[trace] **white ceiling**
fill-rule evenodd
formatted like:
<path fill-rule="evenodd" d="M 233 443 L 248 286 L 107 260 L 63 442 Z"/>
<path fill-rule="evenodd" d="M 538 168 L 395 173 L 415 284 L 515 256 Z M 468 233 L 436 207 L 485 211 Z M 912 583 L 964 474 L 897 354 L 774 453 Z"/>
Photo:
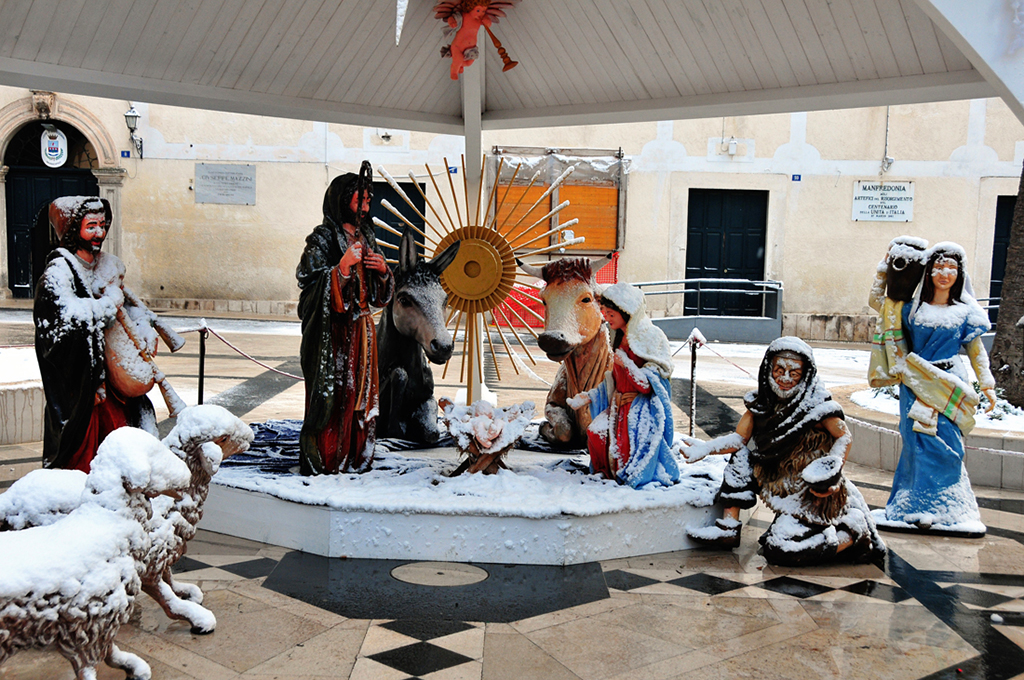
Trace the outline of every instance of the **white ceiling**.
<path fill-rule="evenodd" d="M 520 66 L 504 74 L 493 46 L 482 32 L 480 48 L 486 53 L 480 126 L 484 129 L 702 117 L 1009 95 L 993 68 L 971 49 L 970 33 L 948 22 L 950 0 L 524 0 L 492 29 Z M 464 131 L 462 86 L 448 77 L 449 62 L 441 57 L 442 23 L 433 18 L 433 0 L 410 0 L 400 46 L 394 46 L 396 0 L 0 0 L 0 84 L 247 113 L 460 134 Z M 1003 20 L 1011 10 L 998 0 L 971 0 L 978 21 Z"/>

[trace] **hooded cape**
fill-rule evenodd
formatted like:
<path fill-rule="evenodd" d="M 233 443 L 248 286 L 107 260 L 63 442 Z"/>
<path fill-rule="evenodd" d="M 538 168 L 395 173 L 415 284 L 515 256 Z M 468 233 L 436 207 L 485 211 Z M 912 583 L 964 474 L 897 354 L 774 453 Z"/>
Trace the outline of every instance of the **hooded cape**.
<path fill-rule="evenodd" d="M 393 291 L 393 278 L 389 269 L 384 275 L 366 270 L 364 280 L 360 281 L 354 271 L 342 289 L 344 312 L 339 313 L 332 310 L 331 291 L 331 274 L 351 242 L 341 225 L 356 218 L 347 207 L 360 176 L 348 173 L 334 179 L 325 194 L 323 206 L 323 220 L 306 239 L 306 246 L 295 272 L 300 290 L 298 311 L 301 321 L 300 361 L 305 382 L 307 403 L 300 439 L 300 466 L 304 475 L 338 471 L 325 468 L 325 460 L 317 448 L 317 438 L 327 427 L 335 410 L 336 400 L 351 396 L 336 391 L 338 354 L 352 351 L 353 347 L 337 346 L 333 328 L 336 323 L 353 323 L 359 312 L 360 284 L 365 288 L 369 304 L 375 307 L 384 307 L 390 299 Z M 371 228 L 361 225 L 360 229 L 367 246 L 375 252 L 382 254 Z M 371 447 L 374 438 L 373 427 L 369 427 L 368 435 Z M 378 396 L 374 392 L 369 401 L 375 405 Z M 363 452 L 349 452 L 357 457 Z"/>
<path fill-rule="evenodd" d="M 789 453 L 808 429 L 833 416 L 844 418 L 842 409 L 819 380 L 811 348 L 800 339 L 793 337 L 777 338 L 770 344 L 760 365 L 757 390 L 748 393 L 744 399 L 745 405 L 754 418 L 754 441 L 757 450 L 751 450 L 751 459 L 759 463 L 771 462 Z M 801 379 L 791 395 L 784 399 L 777 395 L 770 384 L 773 359 L 782 352 L 791 352 L 803 358 L 804 367 Z"/>
<path fill-rule="evenodd" d="M 678 463 L 671 449 L 674 437 L 674 430 L 669 381 L 672 371 L 672 361 L 666 336 L 648 318 L 642 292 L 624 282 L 610 286 L 602 295 L 630 316 L 624 336 L 630 353 L 640 360 L 636 363 L 621 346 L 617 351 L 627 368 L 615 367 L 611 374 L 625 370 L 630 378 L 626 381 L 606 379 L 604 383 L 591 391 L 591 413 L 594 418 L 591 428 L 607 428 L 607 445 L 614 453 L 617 447 L 628 446 L 628 460 L 616 473 L 617 480 L 636 489 L 652 483 L 668 486 L 680 481 Z M 640 392 L 626 405 L 615 409 L 615 394 L 621 387 L 620 382 L 649 386 L 649 393 Z M 619 421 L 627 419 L 628 442 L 616 441 Z M 606 456 L 608 452 L 591 450 L 592 458 Z M 594 437 L 587 437 L 593 449 L 596 444 Z M 608 413 L 605 418 L 596 418 L 602 413 Z"/>

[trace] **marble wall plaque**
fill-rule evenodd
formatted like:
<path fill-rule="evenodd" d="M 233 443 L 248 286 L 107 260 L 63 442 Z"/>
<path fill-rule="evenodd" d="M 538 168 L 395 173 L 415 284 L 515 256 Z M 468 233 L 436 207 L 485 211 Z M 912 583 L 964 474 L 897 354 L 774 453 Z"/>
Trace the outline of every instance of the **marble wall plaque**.
<path fill-rule="evenodd" d="M 252 164 L 217 164 L 197 163 L 195 167 L 195 203 L 231 204 L 238 205 L 256 205 L 256 166 Z"/>
<path fill-rule="evenodd" d="M 855 181 L 854 186 L 852 217 L 854 221 L 912 222 L 913 218 L 914 196 L 914 183 L 910 181 L 894 181 L 890 182 L 874 181 Z"/>

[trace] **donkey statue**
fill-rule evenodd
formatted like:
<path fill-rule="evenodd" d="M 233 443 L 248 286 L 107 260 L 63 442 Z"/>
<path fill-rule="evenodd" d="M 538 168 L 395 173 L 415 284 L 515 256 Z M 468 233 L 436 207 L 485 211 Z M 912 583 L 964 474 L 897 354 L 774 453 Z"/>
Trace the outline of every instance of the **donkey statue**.
<path fill-rule="evenodd" d="M 589 406 L 573 409 L 567 405 L 566 399 L 595 387 L 604 379 L 605 372 L 611 370 L 613 361 L 608 334 L 599 306 L 600 291 L 593 274 L 611 261 L 609 257 L 594 261 L 584 258 L 562 258 L 538 268 L 519 262 L 520 268 L 529 275 L 545 280 L 546 285 L 541 294 L 545 307 L 544 332 L 538 337 L 538 345 L 548 358 L 561 364 L 547 396 L 544 413 L 546 420 L 540 427 L 540 435 L 550 443 L 570 447 L 586 446 L 586 430 L 591 421 Z"/>
<path fill-rule="evenodd" d="M 395 292 L 389 305 L 385 309 L 377 326 L 377 340 L 379 379 L 379 414 L 377 422 L 377 438 L 400 438 L 426 444 L 436 442 L 440 435 L 437 424 L 437 403 L 433 396 L 434 382 L 432 373 L 426 359 L 436 364 L 444 364 L 452 355 L 454 343 L 445 323 L 447 296 L 440 283 L 440 276 L 456 257 L 461 242 L 455 242 L 429 262 L 420 260 L 412 232 L 406 229 L 401 240 L 395 280 Z"/>

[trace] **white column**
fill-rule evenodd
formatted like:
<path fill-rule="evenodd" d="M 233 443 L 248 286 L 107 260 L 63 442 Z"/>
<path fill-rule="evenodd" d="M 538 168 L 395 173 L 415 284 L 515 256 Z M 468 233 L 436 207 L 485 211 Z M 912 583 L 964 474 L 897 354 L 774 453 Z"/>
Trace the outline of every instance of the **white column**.
<path fill-rule="evenodd" d="M 466 68 L 461 76 L 465 148 L 466 179 L 468 196 L 467 215 L 467 224 L 474 224 L 477 208 L 478 196 L 481 192 L 482 132 L 481 122 L 484 105 L 485 49 L 486 33 L 481 29 L 478 33 L 479 56 L 470 67 Z M 485 321 L 482 315 L 473 315 L 472 324 L 467 319 L 467 329 L 474 329 L 469 334 L 467 365 L 467 405 L 483 397 L 483 384 L 480 378 L 482 366 L 477 366 L 477 358 L 483 359 L 482 342 Z"/>
<path fill-rule="evenodd" d="M 100 197 L 108 200 L 111 206 L 113 224 L 104 243 L 104 250 L 122 259 L 122 237 L 125 227 L 121 220 L 121 208 L 120 201 L 121 189 L 128 172 L 123 168 L 99 168 L 91 170 L 98 182 Z"/>

